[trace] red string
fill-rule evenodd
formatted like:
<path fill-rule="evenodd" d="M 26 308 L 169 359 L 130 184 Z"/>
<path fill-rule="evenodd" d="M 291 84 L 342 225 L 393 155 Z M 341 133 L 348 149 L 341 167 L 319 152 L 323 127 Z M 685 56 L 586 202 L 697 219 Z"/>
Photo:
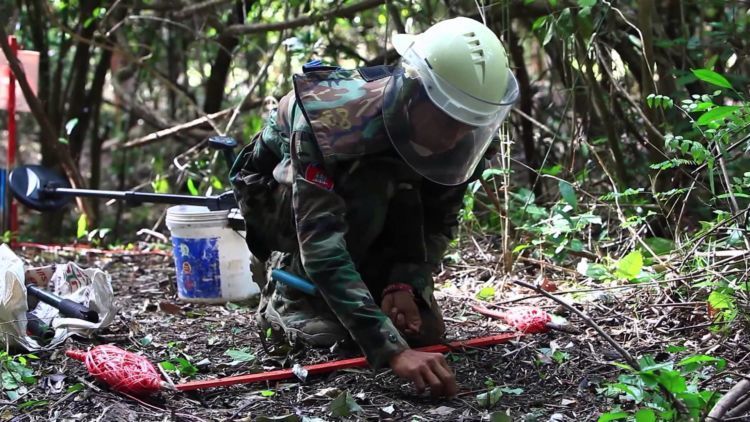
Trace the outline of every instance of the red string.
<path fill-rule="evenodd" d="M 507 324 L 524 333 L 530 334 L 541 333 L 548 331 L 547 323 L 551 322 L 551 318 L 548 313 L 541 309 L 528 306 L 518 306 L 503 312 L 503 318 Z"/>
<path fill-rule="evenodd" d="M 69 357 L 84 362 L 87 369 L 92 376 L 110 386 L 112 389 L 137 396 L 147 395 L 159 391 L 161 387 L 160 375 L 152 364 L 144 357 L 121 349 L 111 345 L 100 345 L 86 352 L 78 350 L 70 350 L 65 353 Z"/>

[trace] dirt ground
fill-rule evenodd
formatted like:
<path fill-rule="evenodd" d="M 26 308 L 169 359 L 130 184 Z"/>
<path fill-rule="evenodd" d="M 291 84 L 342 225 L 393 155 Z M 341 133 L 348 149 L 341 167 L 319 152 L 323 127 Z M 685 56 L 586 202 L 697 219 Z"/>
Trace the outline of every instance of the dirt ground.
<path fill-rule="evenodd" d="M 15 403 L 0 400 L 0 419 L 14 422 L 44 420 L 75 421 L 138 421 L 307 420 L 470 421 L 501 420 L 499 413 L 510 413 L 508 420 L 545 421 L 593 421 L 614 407 L 633 408 L 633 404 L 620 398 L 607 398 L 601 391 L 607 382 L 615 382 L 621 370 L 610 363 L 621 360 L 616 352 L 579 318 L 553 303 L 500 278 L 497 257 L 481 252 L 466 255 L 460 264 L 447 265 L 438 276 L 438 298 L 445 313 L 450 341 L 510 331 L 508 326 L 475 313 L 469 308 L 481 286 L 494 285 L 496 293 L 484 306 L 536 305 L 565 319 L 579 334 L 554 331 L 545 334 L 529 335 L 503 345 L 448 355 L 461 386 L 457 398 L 436 400 L 419 394 L 388 371 L 373 372 L 367 369 L 345 370 L 323 376 L 310 376 L 304 381 L 294 380 L 181 393 L 167 391 L 139 402 L 112 391 L 91 379 L 82 364 L 65 357 L 61 350 L 39 354 L 40 359 L 30 363 L 40 381 Z M 102 268 L 111 274 L 119 315 L 112 325 L 91 340 L 69 339 L 65 346 L 83 348 L 107 342 L 144 355 L 154 363 L 180 357 L 189 361 L 198 372 L 186 378 L 171 373 L 174 382 L 236 375 L 337 359 L 342 355 L 325 350 L 302 350 L 287 352 L 271 346 L 263 348 L 251 306 L 242 304 L 203 306 L 177 302 L 172 258 L 161 255 L 110 256 L 101 254 L 45 253 L 29 249 L 19 252 L 34 265 L 75 261 L 81 266 Z M 705 303 L 677 304 L 669 294 L 647 287 L 586 291 L 597 285 L 585 283 L 570 270 L 545 266 L 544 275 L 560 291 L 579 291 L 566 295 L 634 356 L 663 354 L 666 345 L 680 345 L 727 360 L 731 373 L 747 373 L 750 348 L 743 332 L 725 338 L 710 334 L 706 327 Z M 540 267 L 534 262 L 520 263 L 515 276 L 531 282 L 539 279 Z M 477 397 L 491 387 L 500 387 L 503 394 L 490 409 L 480 407 Z M 332 411 L 348 394 L 360 409 L 347 417 L 333 416 Z M 703 386 L 725 391 L 737 378 L 724 374 L 705 380 Z M 35 407 L 19 410 L 18 404 L 27 400 L 45 400 Z M 239 360 L 226 354 L 229 350 L 244 352 Z"/>

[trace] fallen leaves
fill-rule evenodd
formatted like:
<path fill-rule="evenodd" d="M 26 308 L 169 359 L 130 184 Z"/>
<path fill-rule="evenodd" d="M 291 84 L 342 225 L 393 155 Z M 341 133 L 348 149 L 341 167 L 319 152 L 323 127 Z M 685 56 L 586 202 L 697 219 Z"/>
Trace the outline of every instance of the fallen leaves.
<path fill-rule="evenodd" d="M 353 396 L 346 390 L 330 403 L 329 408 L 333 416 L 346 417 L 363 410 L 357 403 Z"/>
<path fill-rule="evenodd" d="M 451 407 L 445 406 L 440 406 L 438 407 L 427 411 L 428 415 L 429 414 L 437 416 L 447 416 L 454 412 L 456 409 Z"/>
<path fill-rule="evenodd" d="M 255 355 L 250 352 L 246 347 L 242 349 L 229 349 L 223 353 L 233 359 L 232 360 L 229 365 L 235 366 L 243 363 L 255 361 Z"/>

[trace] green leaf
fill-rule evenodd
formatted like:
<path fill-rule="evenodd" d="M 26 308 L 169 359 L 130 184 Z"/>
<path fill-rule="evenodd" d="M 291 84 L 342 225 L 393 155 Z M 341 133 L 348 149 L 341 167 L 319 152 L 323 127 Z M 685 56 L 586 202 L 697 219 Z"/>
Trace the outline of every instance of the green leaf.
<path fill-rule="evenodd" d="M 242 306 L 236 303 L 231 302 L 227 302 L 225 305 L 226 308 L 231 311 L 242 309 Z"/>
<path fill-rule="evenodd" d="M 238 349 L 230 349 L 223 353 L 233 359 L 232 366 L 243 362 L 249 362 L 254 360 L 255 356 L 246 349 L 236 350 Z"/>
<path fill-rule="evenodd" d="M 560 180 L 558 184 L 559 189 L 562 197 L 565 201 L 575 209 L 579 208 L 576 195 L 575 190 L 571 184 L 565 181 Z"/>
<path fill-rule="evenodd" d="M 541 174 L 548 175 L 556 176 L 562 172 L 563 168 L 560 164 L 558 164 L 551 166 L 542 168 L 540 172 Z"/>
<path fill-rule="evenodd" d="M 259 392 L 262 397 L 271 397 L 275 395 L 276 393 L 272 390 L 263 390 Z"/>
<path fill-rule="evenodd" d="M 724 368 L 727 362 L 723 359 L 710 356 L 706 355 L 693 355 L 695 356 L 690 356 L 683 359 L 677 363 L 677 366 L 685 366 L 684 371 L 691 372 L 707 363 L 716 363 L 716 367 L 720 370 Z"/>
<path fill-rule="evenodd" d="M 544 15 L 542 15 L 533 22 L 532 27 L 532 31 L 544 26 L 547 20 L 548 16 Z"/>
<path fill-rule="evenodd" d="M 678 393 L 685 392 L 687 387 L 686 386 L 685 378 L 681 375 L 679 371 L 662 370 L 657 377 L 657 381 L 669 391 L 673 393 Z"/>
<path fill-rule="evenodd" d="M 334 416 L 341 417 L 347 417 L 356 412 L 361 412 L 362 408 L 357 404 L 355 400 L 349 392 L 347 391 L 341 393 L 338 397 L 331 402 L 329 408 L 331 412 Z"/>
<path fill-rule="evenodd" d="M 198 368 L 196 367 L 185 358 L 177 358 L 172 360 L 177 362 L 177 371 L 180 376 L 189 377 L 196 374 L 198 372 Z"/>
<path fill-rule="evenodd" d="M 18 405 L 18 408 L 22 410 L 24 409 L 28 409 L 36 407 L 43 406 L 48 404 L 48 400 L 30 400 Z"/>
<path fill-rule="evenodd" d="M 550 42 L 553 37 L 554 33 L 554 25 L 549 25 L 548 24 L 546 33 L 542 43 L 543 46 L 545 46 Z"/>
<path fill-rule="evenodd" d="M 618 362 L 611 362 L 611 365 L 615 366 L 628 371 L 630 372 L 634 372 L 634 371 L 633 367 L 627 364 L 622 363 Z"/>
<path fill-rule="evenodd" d="M 504 411 L 498 411 L 496 412 L 492 412 L 489 416 L 489 418 L 490 422 L 512 422 L 513 420 L 509 414 Z"/>
<path fill-rule="evenodd" d="M 656 420 L 656 416 L 653 410 L 648 408 L 644 408 L 635 413 L 635 418 L 636 422 L 655 422 Z"/>
<path fill-rule="evenodd" d="M 503 394 L 501 387 L 495 387 L 488 392 L 480 394 L 476 396 L 477 401 L 480 407 L 485 408 L 490 408 L 496 405 L 499 401 Z"/>
<path fill-rule="evenodd" d="M 222 189 L 225 187 L 224 186 L 220 179 L 215 176 L 216 175 L 211 175 L 210 180 L 212 186 L 216 189 Z"/>
<path fill-rule="evenodd" d="M 713 291 L 709 294 L 708 301 L 709 305 L 713 308 L 717 310 L 731 310 L 735 308 L 735 300 L 733 296 L 725 291 L 725 289 L 718 289 Z"/>
<path fill-rule="evenodd" d="M 167 179 L 161 176 L 157 176 L 156 180 L 155 180 L 151 183 L 153 189 L 155 193 L 168 193 L 169 191 L 169 183 Z"/>
<path fill-rule="evenodd" d="M 586 267 L 584 275 L 591 278 L 595 280 L 602 280 L 612 276 L 611 275 L 605 266 L 601 264 L 590 264 Z"/>
<path fill-rule="evenodd" d="M 697 78 L 705 82 L 724 88 L 732 88 L 731 84 L 725 77 L 718 73 L 714 71 L 707 69 L 693 69 L 692 72 Z"/>
<path fill-rule="evenodd" d="M 176 371 L 177 368 L 176 367 L 172 362 L 168 361 L 164 361 L 159 363 L 159 365 L 166 371 Z"/>
<path fill-rule="evenodd" d="M 597 422 L 606 422 L 625 419 L 628 417 L 628 413 L 624 412 L 609 412 L 604 414 L 603 414 L 598 418 Z"/>
<path fill-rule="evenodd" d="M 580 7 L 592 7 L 596 5 L 597 0 L 578 0 L 577 2 Z"/>
<path fill-rule="evenodd" d="M 513 250 L 512 253 L 514 253 L 514 254 L 522 251 L 532 246 L 533 245 L 527 244 L 519 244 L 521 245 L 517 245 Z"/>
<path fill-rule="evenodd" d="M 719 106 L 707 112 L 700 116 L 696 122 L 699 125 L 707 125 L 715 121 L 724 119 L 732 115 L 736 111 L 741 107 L 737 106 Z"/>
<path fill-rule="evenodd" d="M 200 195 L 199 194 L 198 190 L 194 183 L 192 179 L 188 179 L 187 182 L 187 187 L 191 195 L 196 196 Z"/>
<path fill-rule="evenodd" d="M 652 250 L 654 254 L 659 255 L 663 255 L 667 254 L 671 252 L 676 248 L 675 244 L 672 240 L 664 238 L 657 237 L 644 238 L 644 243 Z M 652 257 L 652 253 L 646 250 L 647 257 Z"/>
<path fill-rule="evenodd" d="M 683 346 L 677 346 L 671 345 L 666 348 L 666 352 L 671 353 L 677 353 L 682 352 L 688 350 L 688 348 Z"/>
<path fill-rule="evenodd" d="M 705 400 L 703 395 L 698 393 L 686 393 L 679 393 L 676 397 L 683 402 L 687 408 L 690 416 L 695 420 L 701 420 L 701 416 L 704 408 L 709 408 L 713 407 L 713 403 L 710 402 L 710 395 L 708 400 Z M 702 393 L 707 393 L 715 395 L 719 393 L 705 392 Z"/>
<path fill-rule="evenodd" d="M 70 386 L 67 390 L 68 393 L 72 393 L 80 391 L 84 389 L 84 385 L 81 383 L 77 383 L 75 384 Z"/>
<path fill-rule="evenodd" d="M 515 395 L 519 395 L 523 393 L 525 391 L 521 388 L 514 388 L 502 387 L 501 390 L 504 393 Z"/>
<path fill-rule="evenodd" d="M 81 214 L 77 222 L 77 238 L 80 238 L 85 237 L 88 232 L 88 226 L 87 219 L 85 214 Z"/>
<path fill-rule="evenodd" d="M 9 372 L 3 372 L 0 376 L 0 380 L 2 381 L 2 388 L 6 390 L 16 390 L 19 386 L 17 381 L 13 374 Z"/>
<path fill-rule="evenodd" d="M 495 295 L 495 288 L 491 286 L 486 286 L 481 289 L 476 295 L 477 298 L 481 300 L 486 301 L 493 299 Z"/>
<path fill-rule="evenodd" d="M 65 124 L 65 134 L 70 135 L 77 125 L 79 120 L 78 118 L 74 118 L 70 120 Z"/>
<path fill-rule="evenodd" d="M 617 263 L 617 267 L 614 275 L 619 278 L 623 278 L 629 280 L 636 278 L 643 268 L 643 257 L 640 251 L 636 250 L 628 254 Z"/>
<path fill-rule="evenodd" d="M 489 169 L 485 169 L 482 173 L 482 179 L 484 180 L 488 180 L 497 175 L 501 175 L 506 174 L 509 172 L 507 170 L 500 168 L 487 168 Z"/>

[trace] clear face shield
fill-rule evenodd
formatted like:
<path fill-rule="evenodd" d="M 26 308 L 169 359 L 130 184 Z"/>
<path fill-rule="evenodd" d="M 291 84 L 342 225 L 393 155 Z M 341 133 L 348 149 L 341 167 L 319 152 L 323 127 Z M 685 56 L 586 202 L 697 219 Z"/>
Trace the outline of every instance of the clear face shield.
<path fill-rule="evenodd" d="M 468 180 L 483 157 L 486 150 L 508 114 L 519 93 L 516 79 L 509 70 L 505 94 L 499 103 L 490 103 L 471 96 L 472 101 L 490 112 L 479 113 L 462 107 L 444 93 L 457 89 L 436 75 L 435 79 L 431 79 L 427 70 L 415 68 L 422 61 L 405 55 L 405 64 L 396 68 L 384 92 L 382 112 L 386 130 L 394 147 L 406 162 L 425 178 L 443 185 L 458 185 Z M 470 95 L 463 92 L 456 92 L 455 95 Z"/>

